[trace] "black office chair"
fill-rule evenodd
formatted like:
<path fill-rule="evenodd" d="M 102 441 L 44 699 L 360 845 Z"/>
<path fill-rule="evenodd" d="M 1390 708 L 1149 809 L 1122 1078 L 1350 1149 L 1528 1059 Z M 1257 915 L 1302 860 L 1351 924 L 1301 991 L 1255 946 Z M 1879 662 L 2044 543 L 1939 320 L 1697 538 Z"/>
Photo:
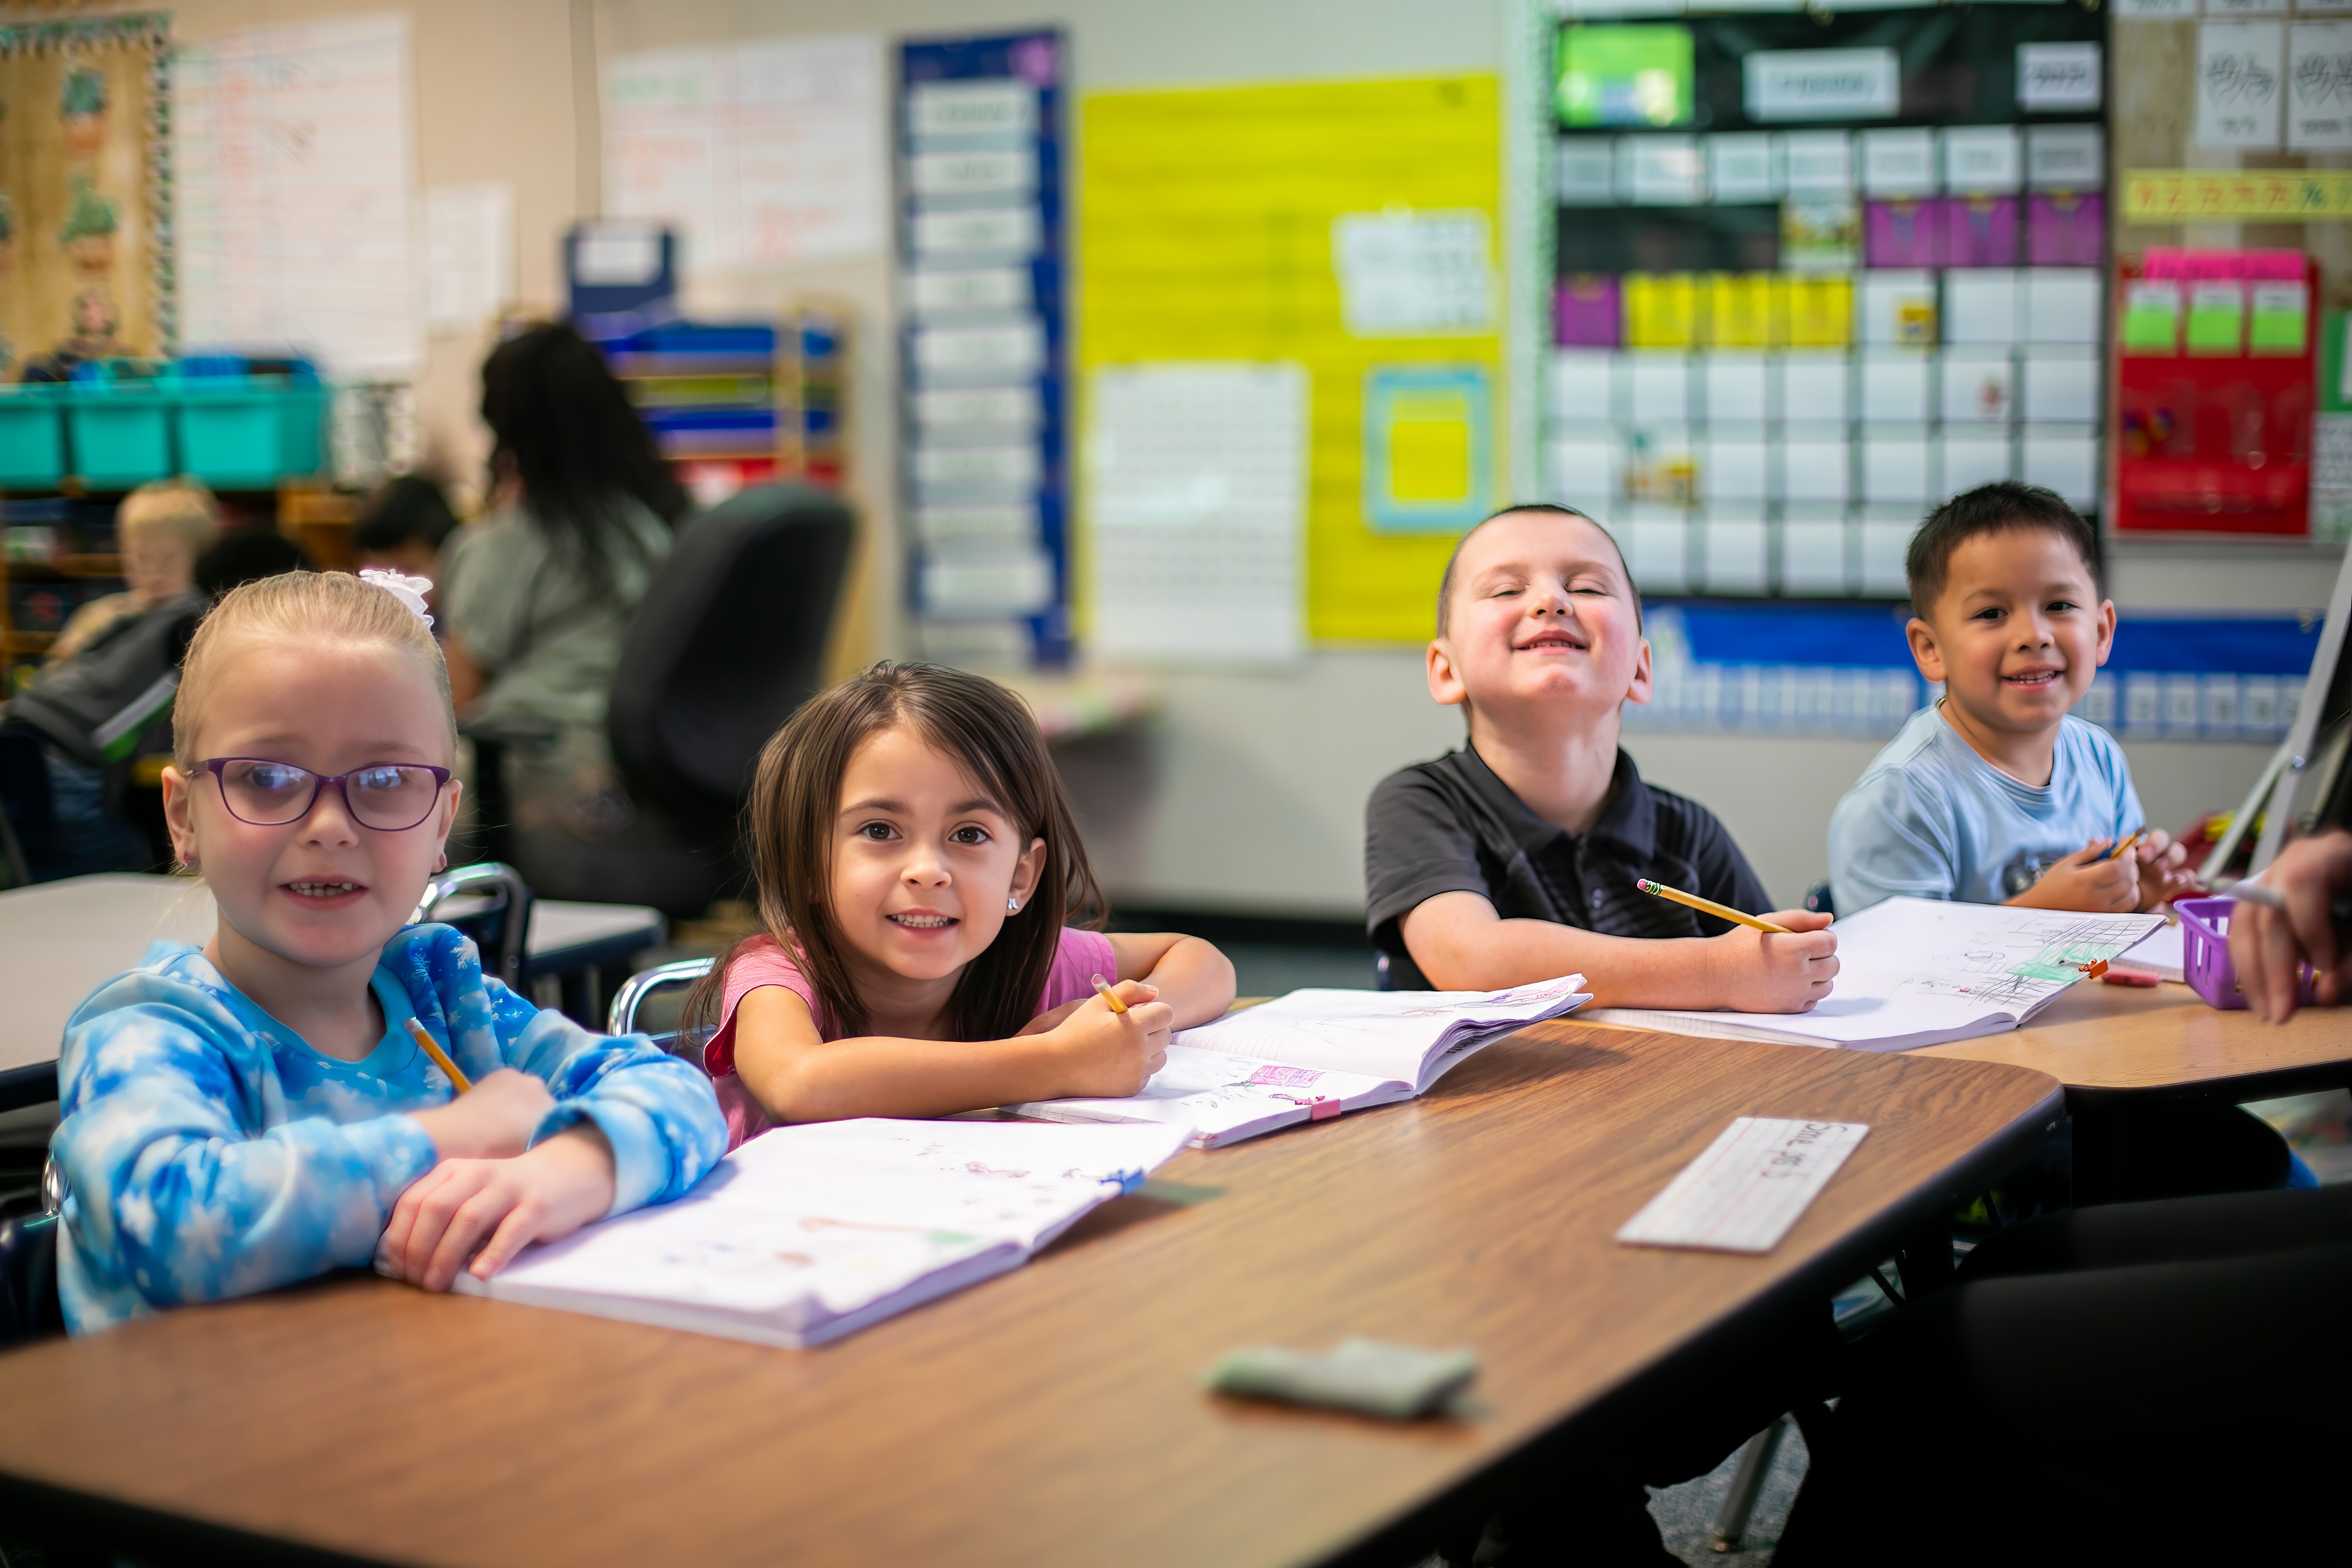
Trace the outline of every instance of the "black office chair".
<path fill-rule="evenodd" d="M 637 816 L 611 838 L 583 839 L 551 827 L 514 832 L 512 859 L 542 897 L 652 905 L 677 918 L 693 918 L 746 879 L 736 825 L 760 750 L 777 727 L 821 685 L 824 654 L 855 528 L 848 508 L 834 496 L 798 488 L 760 485 L 685 524 L 631 622 L 609 702 L 608 731 L 613 754 Z"/>
<path fill-rule="evenodd" d="M 0 1221 L 0 1348 L 65 1331 L 56 1269 L 63 1188 L 53 1162 L 44 1166 L 41 1190 L 43 1212 Z"/>

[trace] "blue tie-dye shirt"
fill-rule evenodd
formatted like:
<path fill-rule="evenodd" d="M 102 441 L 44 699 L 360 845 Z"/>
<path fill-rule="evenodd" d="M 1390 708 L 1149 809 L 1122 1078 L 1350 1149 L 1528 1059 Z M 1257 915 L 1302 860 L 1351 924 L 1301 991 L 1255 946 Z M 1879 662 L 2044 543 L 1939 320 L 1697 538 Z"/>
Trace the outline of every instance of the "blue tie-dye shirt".
<path fill-rule="evenodd" d="M 532 1142 L 587 1119 L 609 1140 L 614 1163 L 614 1214 L 683 1194 L 726 1151 L 728 1131 L 707 1078 L 642 1037 L 595 1036 L 554 1010 L 541 1011 L 482 973 L 475 944 L 447 925 L 406 928 L 386 945 L 372 981 L 388 1024 L 384 1037 L 364 1060 L 346 1062 L 320 1054 L 230 984 L 194 946 L 158 942 L 140 967 L 101 985 L 69 1019 L 58 1064 L 62 1118 L 50 1146 L 68 1186 L 60 1234 L 59 1281 L 66 1321 L 73 1333 L 91 1332 L 167 1306 L 241 1296 L 370 1260 L 400 1193 L 436 1163 L 433 1141 L 408 1111 L 446 1104 L 453 1086 L 405 1032 L 406 1019 L 419 1018 L 470 1079 L 508 1066 L 541 1077 L 557 1100 Z"/>

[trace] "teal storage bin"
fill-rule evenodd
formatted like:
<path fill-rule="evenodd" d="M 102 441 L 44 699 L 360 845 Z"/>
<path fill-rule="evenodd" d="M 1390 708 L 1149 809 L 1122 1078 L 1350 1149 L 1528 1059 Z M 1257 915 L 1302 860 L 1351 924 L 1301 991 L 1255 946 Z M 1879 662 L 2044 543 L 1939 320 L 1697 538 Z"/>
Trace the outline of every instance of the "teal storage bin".
<path fill-rule="evenodd" d="M 70 470 L 92 489 L 129 487 L 173 474 L 169 400 L 154 381 L 89 381 L 61 384 L 72 462 Z"/>
<path fill-rule="evenodd" d="M 0 488 L 53 489 L 66 472 L 63 412 L 58 388 L 44 384 L 0 384 Z"/>
<path fill-rule="evenodd" d="M 314 475 L 323 467 L 327 389 L 311 378 L 195 375 L 171 378 L 170 399 L 178 438 L 181 470 L 216 488 L 268 488 L 286 478 Z"/>

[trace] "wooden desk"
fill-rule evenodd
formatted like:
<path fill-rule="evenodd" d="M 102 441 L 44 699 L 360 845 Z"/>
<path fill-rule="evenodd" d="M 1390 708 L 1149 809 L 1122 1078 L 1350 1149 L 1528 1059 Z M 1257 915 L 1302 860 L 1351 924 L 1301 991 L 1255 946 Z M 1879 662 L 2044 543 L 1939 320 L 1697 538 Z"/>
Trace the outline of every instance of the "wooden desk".
<path fill-rule="evenodd" d="M 1551 1024 L 1488 1048 L 1421 1100 L 1173 1161 L 1162 1178 L 1223 1190 L 1190 1205 L 1137 1195 L 1110 1205 L 1028 1267 L 820 1350 L 796 1352 L 347 1278 L 236 1303 L 184 1310 L 80 1342 L 48 1341 L 0 1357 L 0 1507 L 105 1522 L 128 1539 L 169 1546 L 184 1520 L 250 1535 L 211 1542 L 229 1560 L 250 1560 L 256 1535 L 405 1563 L 1212 1564 L 1396 1561 L 1487 1496 L 1481 1482 L 1545 1439 L 1579 1440 L 1612 1394 L 1634 1402 L 1675 1358 L 1722 1343 L 1755 1309 L 1822 1299 L 2037 1146 L 2059 1111 L 2056 1082 L 2017 1068 L 1647 1035 L 1578 1037 Z M 1760 1258 L 1617 1247 L 1612 1232 L 1741 1112 L 1865 1120 L 1870 1136 L 1774 1255 Z M 1319 1347 L 1351 1333 L 1478 1349 L 1486 1365 L 1469 1417 L 1405 1426 L 1212 1398 L 1198 1378 L 1222 1352 L 1253 1342 Z"/>

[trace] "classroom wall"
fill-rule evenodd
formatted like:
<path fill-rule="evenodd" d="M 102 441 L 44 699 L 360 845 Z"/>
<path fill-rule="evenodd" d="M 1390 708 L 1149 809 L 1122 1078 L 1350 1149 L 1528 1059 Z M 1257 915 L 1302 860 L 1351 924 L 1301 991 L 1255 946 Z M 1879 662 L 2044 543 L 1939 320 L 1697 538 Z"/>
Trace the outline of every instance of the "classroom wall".
<path fill-rule="evenodd" d="M 516 185 L 522 304 L 548 310 L 561 303 L 555 244 L 575 214 L 593 214 L 599 195 L 596 61 L 618 52 L 744 37 L 874 30 L 898 37 L 1058 23 L 1067 30 L 1076 90 L 1500 68 L 1508 0 L 1198 0 L 1175 7 L 1115 0 L 1061 0 L 1053 7 L 981 0 L 415 0 L 413 16 L 420 184 L 501 180 Z M 1361 806 L 1380 776 L 1460 742 L 1458 716 L 1428 701 L 1417 649 L 1318 649 L 1295 675 L 1171 675 L 1159 715 L 1139 733 L 1073 747 L 1069 765 L 1105 883 L 1124 902 L 1343 917 L 1360 909 Z M 1703 799 L 1722 816 L 1780 902 L 1794 901 L 1824 871 L 1826 819 L 1876 742 L 1811 737 L 1640 734 L 1628 746 L 1649 779 Z M 696 309 L 768 310 L 798 291 L 851 300 L 866 329 L 857 345 L 852 459 L 871 542 L 837 667 L 904 649 L 891 475 L 889 263 L 882 258 L 732 280 L 689 296 Z M 2300 608 L 2325 604 L 2336 552 L 2283 546 L 2230 552 L 2137 544 L 2117 551 L 2110 586 L 2124 607 Z M 2136 742 L 2126 745 L 2152 821 L 2179 826 L 2203 809 L 2235 804 L 2268 753 L 2260 746 Z M 484 444 L 472 415 L 481 342 L 435 339 L 422 391 L 429 440 L 465 474 L 478 472 Z M 192 0 L 173 11 L 178 34 L 197 39 L 231 28 L 383 8 L 320 0 Z M 2130 102 L 2135 28 L 2118 27 L 2119 110 Z"/>

